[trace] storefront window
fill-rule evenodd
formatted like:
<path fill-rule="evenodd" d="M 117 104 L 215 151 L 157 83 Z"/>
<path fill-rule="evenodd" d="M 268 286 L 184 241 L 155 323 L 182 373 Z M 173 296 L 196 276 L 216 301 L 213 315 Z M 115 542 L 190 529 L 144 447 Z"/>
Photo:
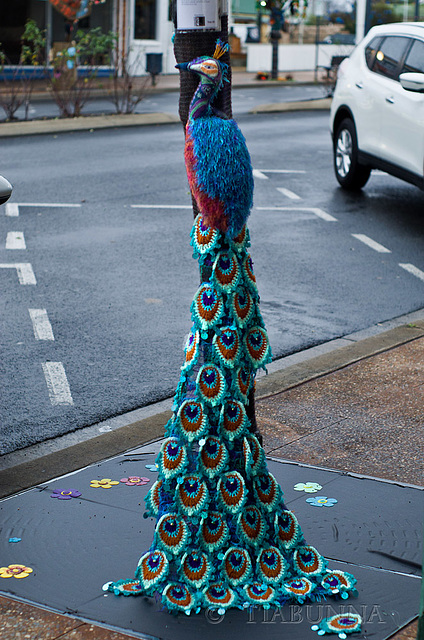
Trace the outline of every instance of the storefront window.
<path fill-rule="evenodd" d="M 156 0 L 135 0 L 134 19 L 134 39 L 156 39 Z"/>

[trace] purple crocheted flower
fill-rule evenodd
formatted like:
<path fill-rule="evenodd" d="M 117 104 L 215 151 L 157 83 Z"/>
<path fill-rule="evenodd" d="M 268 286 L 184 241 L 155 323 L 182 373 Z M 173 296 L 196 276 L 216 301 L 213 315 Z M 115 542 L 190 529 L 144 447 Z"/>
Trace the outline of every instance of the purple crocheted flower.
<path fill-rule="evenodd" d="M 49 496 L 52 498 L 57 498 L 61 500 L 69 500 L 73 498 L 77 498 L 81 496 L 81 494 L 79 491 L 72 489 L 65 490 L 55 489 L 51 495 Z"/>
<path fill-rule="evenodd" d="M 141 486 L 146 484 L 151 481 L 150 480 L 149 478 L 144 477 L 132 476 L 128 476 L 130 477 L 120 479 L 120 482 L 125 484 L 128 486 Z"/>

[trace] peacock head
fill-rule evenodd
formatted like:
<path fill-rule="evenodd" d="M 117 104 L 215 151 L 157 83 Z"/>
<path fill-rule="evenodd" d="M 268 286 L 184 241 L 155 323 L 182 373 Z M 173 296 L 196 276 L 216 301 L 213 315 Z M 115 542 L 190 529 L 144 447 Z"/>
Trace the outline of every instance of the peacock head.
<path fill-rule="evenodd" d="M 213 56 L 200 56 L 187 63 L 180 63 L 176 65 L 176 68 L 183 70 L 188 70 L 200 76 L 203 81 L 212 84 L 216 87 L 220 87 L 225 77 L 227 66 L 226 64 L 219 61 L 219 58 L 225 54 L 229 50 L 229 45 L 218 40 L 216 46 Z"/>

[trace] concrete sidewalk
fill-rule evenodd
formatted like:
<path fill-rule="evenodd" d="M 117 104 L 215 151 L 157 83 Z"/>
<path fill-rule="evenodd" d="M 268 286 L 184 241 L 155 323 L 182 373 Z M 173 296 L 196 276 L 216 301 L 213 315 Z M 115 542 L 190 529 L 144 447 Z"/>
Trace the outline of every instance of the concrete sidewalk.
<path fill-rule="evenodd" d="M 273 363 L 269 375 L 258 380 L 256 414 L 267 454 L 274 458 L 294 461 L 350 473 L 383 478 L 389 481 L 417 485 L 422 483 L 420 448 L 423 428 L 424 356 L 424 309 L 404 319 L 349 336 Z M 2 496 L 6 496 L 150 441 L 161 438 L 168 413 L 160 413 L 81 443 L 26 462 L 24 451 L 19 464 L 12 465 L 0 472 L 0 487 Z M 33 640 L 122 640 L 133 637 L 97 626 L 83 620 L 55 613 L 5 597 L 0 597 L 0 637 L 4 640 L 20 640 L 27 637 Z M 416 623 L 412 623 L 393 636 L 397 640 L 413 640 L 416 636 Z"/>

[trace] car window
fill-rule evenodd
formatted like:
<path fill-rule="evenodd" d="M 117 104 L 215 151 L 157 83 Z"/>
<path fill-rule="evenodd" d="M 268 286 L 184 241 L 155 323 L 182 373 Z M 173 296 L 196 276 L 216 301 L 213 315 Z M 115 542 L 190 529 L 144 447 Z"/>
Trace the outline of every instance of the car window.
<path fill-rule="evenodd" d="M 389 36 L 384 39 L 377 52 L 372 70 L 375 72 L 390 78 L 397 80 L 399 75 L 399 64 L 402 59 L 407 46 L 410 41 L 407 37 L 395 36 Z"/>
<path fill-rule="evenodd" d="M 409 51 L 402 69 L 402 72 L 415 72 L 424 73 L 424 42 L 418 40 L 414 40 L 411 48 Z"/>
<path fill-rule="evenodd" d="M 373 38 L 367 46 L 365 50 L 365 55 L 366 63 L 369 69 L 373 69 L 372 68 L 375 58 L 377 52 L 382 39 L 381 35 L 380 37 Z"/>

